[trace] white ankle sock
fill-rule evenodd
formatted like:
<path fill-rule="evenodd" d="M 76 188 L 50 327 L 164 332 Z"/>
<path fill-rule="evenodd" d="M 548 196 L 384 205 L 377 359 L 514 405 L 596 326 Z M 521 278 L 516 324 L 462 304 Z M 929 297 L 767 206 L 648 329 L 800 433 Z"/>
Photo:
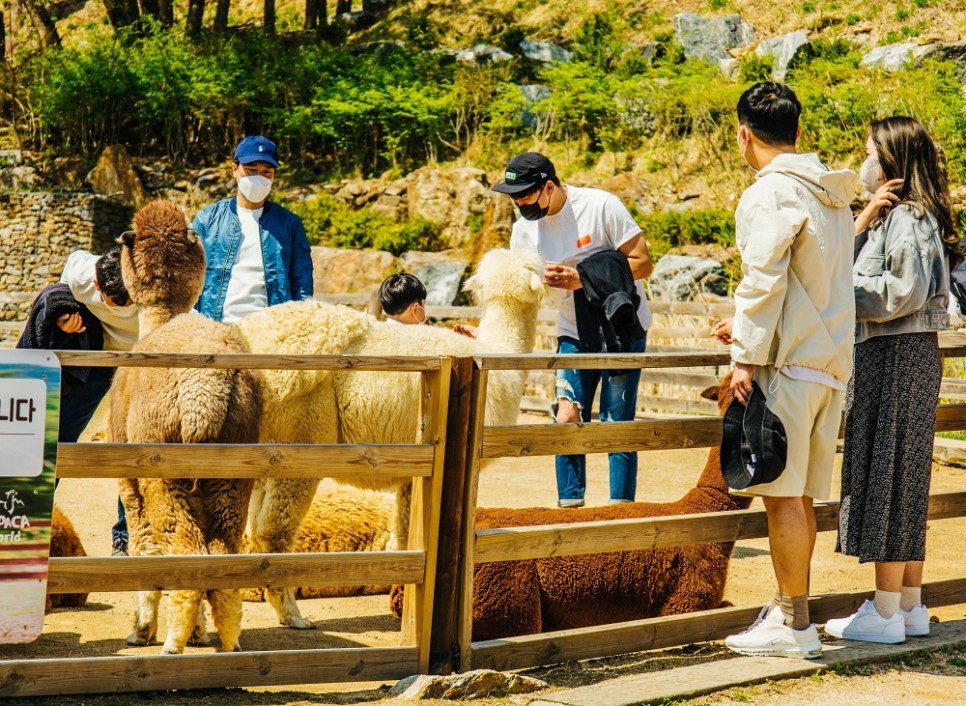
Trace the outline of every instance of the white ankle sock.
<path fill-rule="evenodd" d="M 899 592 L 891 592 L 876 590 L 874 600 L 875 607 L 881 616 L 887 619 L 892 617 L 899 609 L 902 594 Z"/>
<path fill-rule="evenodd" d="M 901 586 L 901 593 L 900 608 L 905 611 L 908 611 L 921 605 L 921 586 L 913 587 Z"/>

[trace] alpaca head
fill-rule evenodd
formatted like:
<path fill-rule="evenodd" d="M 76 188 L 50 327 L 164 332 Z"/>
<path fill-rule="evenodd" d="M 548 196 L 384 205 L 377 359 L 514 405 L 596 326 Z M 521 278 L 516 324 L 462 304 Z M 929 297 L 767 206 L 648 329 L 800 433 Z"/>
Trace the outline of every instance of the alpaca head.
<path fill-rule="evenodd" d="M 485 306 L 491 302 L 496 302 L 507 308 L 529 308 L 538 306 L 544 294 L 543 275 L 544 265 L 537 252 L 529 249 L 514 249 L 496 248 L 485 253 L 479 262 L 474 273 L 464 284 L 464 291 L 470 292 L 477 305 Z"/>
<path fill-rule="evenodd" d="M 206 262 L 204 249 L 197 234 L 189 229 L 185 215 L 179 206 L 168 200 L 155 200 L 140 208 L 134 215 L 131 231 L 127 231 L 118 239 L 122 247 L 121 259 L 122 277 L 133 302 L 142 307 L 159 307 L 173 314 L 188 312 L 200 296 L 203 284 Z"/>
<path fill-rule="evenodd" d="M 701 396 L 706 399 L 718 401 L 719 414 L 723 416 L 734 399 L 730 389 L 732 374 L 730 370 L 722 379 L 718 385 L 710 387 L 701 392 Z"/>

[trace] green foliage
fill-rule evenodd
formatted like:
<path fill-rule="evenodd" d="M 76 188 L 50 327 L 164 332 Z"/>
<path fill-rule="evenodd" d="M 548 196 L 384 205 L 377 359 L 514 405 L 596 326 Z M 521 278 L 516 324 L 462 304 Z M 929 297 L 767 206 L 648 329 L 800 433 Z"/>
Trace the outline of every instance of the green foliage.
<path fill-rule="evenodd" d="M 759 56 L 748 52 L 741 60 L 739 71 L 739 82 L 743 84 L 753 84 L 757 82 L 771 79 L 774 60 L 771 55 Z"/>
<path fill-rule="evenodd" d="M 440 30 L 431 18 L 428 11 L 411 14 L 406 21 L 406 39 L 408 44 L 418 49 L 427 50 L 436 47 L 440 41 Z"/>
<path fill-rule="evenodd" d="M 310 244 L 346 248 L 374 248 L 388 251 L 396 255 L 411 250 L 432 251 L 440 249 L 442 243 L 439 225 L 421 218 L 405 223 L 396 223 L 369 208 L 355 210 L 330 196 L 323 194 L 312 200 L 287 205 L 302 218 Z"/>
<path fill-rule="evenodd" d="M 650 214 L 633 213 L 654 256 L 659 257 L 672 248 L 693 244 L 720 245 L 728 248 L 735 244 L 735 225 L 733 213 L 722 209 L 690 209 L 682 211 L 667 211 Z"/>
<path fill-rule="evenodd" d="M 861 20 L 860 16 L 854 13 L 851 13 L 846 16 L 845 21 L 846 25 L 851 26 L 857 24 Z"/>
<path fill-rule="evenodd" d="M 612 12 L 606 13 L 596 13 L 581 25 L 576 34 L 576 44 L 575 59 L 582 62 L 586 62 L 600 70 L 607 71 L 612 69 L 623 49 L 623 45 L 617 36 L 618 16 Z"/>

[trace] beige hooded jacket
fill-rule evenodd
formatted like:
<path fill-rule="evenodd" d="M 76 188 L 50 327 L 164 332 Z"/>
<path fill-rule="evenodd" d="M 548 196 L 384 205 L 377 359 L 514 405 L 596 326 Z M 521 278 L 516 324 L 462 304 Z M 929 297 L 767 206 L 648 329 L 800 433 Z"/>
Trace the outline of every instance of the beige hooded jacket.
<path fill-rule="evenodd" d="M 757 174 L 756 182 L 743 193 L 736 211 L 736 240 L 742 259 L 742 279 L 735 292 L 736 313 L 733 325 L 731 355 L 735 362 L 763 366 L 801 366 L 824 371 L 846 384 L 851 374 L 855 321 L 852 263 L 854 239 L 853 219 L 849 206 L 859 180 L 852 170 L 831 171 L 813 154 L 785 153 L 778 156 Z"/>

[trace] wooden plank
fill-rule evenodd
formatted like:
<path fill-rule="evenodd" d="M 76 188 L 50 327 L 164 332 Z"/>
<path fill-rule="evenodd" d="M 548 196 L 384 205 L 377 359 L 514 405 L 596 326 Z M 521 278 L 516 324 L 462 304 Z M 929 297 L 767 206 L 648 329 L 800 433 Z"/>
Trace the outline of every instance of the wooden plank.
<path fill-rule="evenodd" d="M 761 508 L 736 511 L 638 518 L 634 519 L 488 529 L 477 531 L 473 552 L 476 563 L 640 550 L 695 544 L 763 538 L 768 536 L 766 514 Z M 930 495 L 929 520 L 966 517 L 966 491 Z M 837 529 L 839 502 L 816 503 L 815 510 L 818 531 L 829 531 Z"/>
<path fill-rule="evenodd" d="M 460 566 L 460 583 L 457 605 L 456 641 L 459 652 L 459 661 L 453 667 L 464 672 L 473 669 L 472 640 L 472 615 L 476 511 L 478 502 L 479 474 L 482 457 L 482 442 L 484 431 L 486 394 L 489 373 L 474 366 L 467 456 L 464 487 L 462 541 L 463 556 Z"/>
<path fill-rule="evenodd" d="M 581 424 L 547 424 L 486 427 L 483 438 L 483 458 L 489 458 L 597 453 L 622 451 L 661 450 L 681 448 L 700 448 L 720 445 L 721 438 L 721 417 L 685 417 L 672 420 L 647 420 L 620 422 L 593 422 Z"/>
<path fill-rule="evenodd" d="M 465 489 L 465 469 L 467 460 L 473 375 L 473 361 L 469 358 L 456 358 L 452 362 L 446 420 L 446 433 L 438 539 L 436 543 L 438 548 L 435 573 L 436 579 L 435 597 L 433 602 L 428 671 L 432 674 L 446 675 L 452 673 L 454 668 L 453 647 L 455 640 L 460 574 L 460 550 L 463 534 L 463 501 Z"/>
<path fill-rule="evenodd" d="M 703 399 L 689 400 L 655 396 L 639 395 L 637 409 L 642 410 L 652 411 L 656 413 L 693 416 L 702 414 L 707 415 L 716 415 L 718 410 L 715 402 Z"/>
<path fill-rule="evenodd" d="M 656 368 L 718 366 L 731 364 L 728 352 L 716 352 L 688 349 L 679 353 L 650 353 L 618 355 L 614 354 L 517 354 L 483 355 L 476 358 L 477 363 L 483 370 L 526 370 L 573 369 Z"/>
<path fill-rule="evenodd" d="M 418 583 L 423 581 L 425 558 L 423 551 L 394 551 L 390 552 L 356 552 L 134 557 L 50 557 L 47 591 L 53 593 L 134 591 L 139 590 L 202 589 L 322 585 L 362 585 L 396 583 Z"/>
<path fill-rule="evenodd" d="M 373 356 L 247 354 L 213 354 L 163 353 L 105 351 L 59 351 L 54 351 L 63 365 L 106 367 L 118 366 L 241 369 L 249 368 L 305 370 L 323 369 L 344 370 L 421 372 L 440 369 L 440 358 L 433 356 L 401 356 L 397 357 Z"/>
<path fill-rule="evenodd" d="M 715 370 L 691 369 L 680 370 L 668 369 L 649 369 L 642 373 L 640 385 L 651 384 L 676 385 L 703 389 L 720 384 L 722 378 L 727 370 L 722 371 L 719 375 Z"/>
<path fill-rule="evenodd" d="M 710 329 L 712 324 L 710 322 L 706 325 L 702 326 L 676 327 L 650 327 L 647 331 L 647 337 L 648 341 L 655 339 L 711 339 L 711 341 L 719 345 L 717 341 L 710 336 Z"/>
<path fill-rule="evenodd" d="M 287 650 L 283 651 L 84 658 L 9 660 L 0 662 L 0 697 L 15 697 L 137 692 L 213 688 L 386 680 L 397 680 L 416 673 L 417 657 L 415 647 L 371 647 L 309 650 Z"/>
<path fill-rule="evenodd" d="M 966 429 L 966 404 L 944 404 L 937 407 L 937 417 L 936 432 L 954 431 Z"/>
<path fill-rule="evenodd" d="M 58 477 L 94 478 L 155 477 L 230 478 L 258 478 L 271 477 L 306 478 L 371 476 L 375 477 L 428 476 L 432 473 L 433 446 L 416 444 L 322 444 L 318 445 L 304 444 L 274 445 L 260 444 L 150 444 L 62 443 L 58 445 L 57 472 Z"/>
<path fill-rule="evenodd" d="M 718 302 L 682 302 L 654 301 L 648 300 L 648 307 L 653 314 L 687 316 L 705 316 L 711 318 L 722 318 L 734 315 L 734 303 L 730 300 Z"/>
<path fill-rule="evenodd" d="M 746 628 L 757 617 L 759 606 L 727 608 L 601 626 L 515 637 L 473 643 L 474 669 L 514 670 L 568 661 L 603 657 L 720 639 Z M 829 618 L 848 614 L 872 594 L 868 590 L 827 595 L 808 599 L 812 621 L 821 623 Z M 960 578 L 923 585 L 923 600 L 933 607 L 966 603 L 966 578 Z"/>

